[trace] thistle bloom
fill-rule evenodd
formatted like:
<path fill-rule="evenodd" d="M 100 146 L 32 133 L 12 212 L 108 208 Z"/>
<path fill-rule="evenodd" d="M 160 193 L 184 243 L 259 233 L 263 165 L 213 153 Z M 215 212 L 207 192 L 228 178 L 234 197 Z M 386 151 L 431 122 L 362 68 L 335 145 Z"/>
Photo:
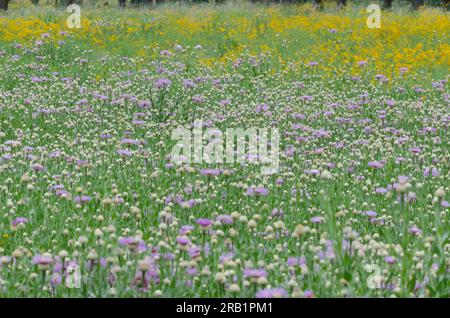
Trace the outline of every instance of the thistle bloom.
<path fill-rule="evenodd" d="M 220 222 L 224 224 L 232 224 L 233 222 L 233 218 L 229 215 L 220 215 L 216 217 L 216 221 Z"/>
<path fill-rule="evenodd" d="M 117 152 L 120 156 L 125 157 L 130 157 L 132 156 L 132 152 L 128 150 L 124 149 L 121 149 L 117 150 Z"/>
<path fill-rule="evenodd" d="M 312 223 L 317 224 L 322 222 L 323 220 L 323 218 L 319 216 L 315 216 L 317 217 L 312 217 L 310 220 Z"/>
<path fill-rule="evenodd" d="M 122 138 L 120 142 L 121 144 L 138 145 L 142 143 L 138 140 L 130 138 L 124 138 L 123 139 Z"/>
<path fill-rule="evenodd" d="M 90 202 L 92 199 L 92 197 L 84 195 L 82 196 L 78 196 L 74 198 L 74 201 L 79 204 L 84 204 Z"/>
<path fill-rule="evenodd" d="M 243 270 L 244 277 L 249 278 L 256 279 L 262 277 L 267 277 L 267 271 L 264 269 L 260 269 L 248 268 Z"/>
<path fill-rule="evenodd" d="M 391 265 L 396 263 L 396 261 L 395 257 L 391 256 L 386 256 L 384 259 L 386 263 Z"/>
<path fill-rule="evenodd" d="M 51 255 L 47 255 L 46 254 L 42 255 L 37 255 L 33 257 L 32 262 L 32 263 L 36 265 L 41 269 L 43 270 L 48 268 L 48 267 L 54 263 L 53 257 Z"/>
<path fill-rule="evenodd" d="M 207 228 L 213 224 L 213 221 L 209 219 L 205 218 L 199 218 L 201 219 L 197 219 L 196 222 L 199 225 L 203 228 Z"/>
<path fill-rule="evenodd" d="M 256 295 L 257 298 L 285 298 L 289 295 L 288 294 L 283 288 L 272 288 L 274 289 L 266 288 L 268 289 L 263 289 L 257 292 Z"/>
<path fill-rule="evenodd" d="M 201 175 L 210 177 L 213 176 L 217 176 L 219 175 L 221 171 L 218 169 L 201 169 L 200 172 Z"/>
<path fill-rule="evenodd" d="M 24 224 L 28 222 L 29 221 L 28 218 L 22 217 L 18 217 L 11 222 L 11 226 L 14 227 L 18 226 L 20 224 Z"/>
<path fill-rule="evenodd" d="M 131 251 L 137 251 L 141 252 L 146 250 L 146 246 L 144 242 L 141 239 L 133 237 L 125 237 L 118 240 L 120 245 L 128 247 Z"/>
<path fill-rule="evenodd" d="M 304 297 L 307 298 L 313 298 L 314 296 L 314 292 L 311 290 L 308 290 L 304 291 Z"/>
<path fill-rule="evenodd" d="M 182 235 L 188 234 L 189 233 L 195 229 L 196 228 L 192 225 L 184 225 L 180 227 L 179 233 Z"/>
<path fill-rule="evenodd" d="M 409 231 L 412 234 L 418 236 L 420 236 L 422 232 L 422 230 L 415 226 L 414 226 L 410 228 Z"/>
<path fill-rule="evenodd" d="M 190 240 L 186 237 L 177 237 L 177 239 L 176 239 L 178 244 L 182 246 L 185 246 L 189 244 L 190 242 Z"/>
<path fill-rule="evenodd" d="M 191 246 L 193 247 L 189 248 L 188 252 L 191 258 L 194 259 L 200 256 L 201 252 L 201 249 L 200 248 L 196 246 Z"/>
<path fill-rule="evenodd" d="M 363 66 L 367 65 L 368 62 L 366 61 L 359 61 L 358 64 L 358 66 L 362 67 Z"/>
<path fill-rule="evenodd" d="M 172 83 L 171 80 L 164 78 L 162 78 L 155 81 L 155 87 L 159 89 L 166 88 L 168 88 L 171 84 Z"/>
<path fill-rule="evenodd" d="M 383 168 L 384 164 L 380 162 L 376 161 L 372 161 L 368 163 L 368 166 L 372 168 L 379 169 Z"/>
<path fill-rule="evenodd" d="M 368 211 L 367 212 L 366 210 L 365 215 L 369 216 L 369 218 L 373 218 L 377 216 L 377 212 L 370 210 Z"/>
<path fill-rule="evenodd" d="M 269 190 L 263 187 L 248 187 L 247 190 L 246 195 L 249 196 L 266 196 L 269 194 Z"/>

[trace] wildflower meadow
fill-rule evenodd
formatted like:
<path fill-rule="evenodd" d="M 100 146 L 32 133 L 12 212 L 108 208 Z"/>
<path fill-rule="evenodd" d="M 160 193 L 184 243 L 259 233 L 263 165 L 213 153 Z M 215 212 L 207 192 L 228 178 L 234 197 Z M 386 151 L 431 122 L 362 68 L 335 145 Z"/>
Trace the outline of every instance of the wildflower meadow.
<path fill-rule="evenodd" d="M 450 297 L 450 76 L 450 15 L 440 7 L 423 6 L 415 11 L 394 2 L 390 10 L 366 10 L 370 2 L 348 3 L 340 8 L 327 1 L 320 11 L 311 3 L 270 4 L 235 2 L 200 4 L 170 3 L 139 7 L 83 3 L 71 8 L 12 0 L 7 11 L 0 11 L 0 297 L 150 297 L 324 298 L 333 297 Z"/>

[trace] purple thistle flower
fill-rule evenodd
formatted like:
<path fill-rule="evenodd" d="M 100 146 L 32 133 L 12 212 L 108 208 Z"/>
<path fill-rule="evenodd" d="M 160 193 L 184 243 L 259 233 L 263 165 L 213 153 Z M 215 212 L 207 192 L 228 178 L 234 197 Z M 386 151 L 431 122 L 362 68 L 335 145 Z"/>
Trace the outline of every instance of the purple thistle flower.
<path fill-rule="evenodd" d="M 409 231 L 412 234 L 418 236 L 420 236 L 422 232 L 422 230 L 415 226 L 414 226 L 410 228 Z"/>
<path fill-rule="evenodd" d="M 125 157 L 130 157 L 132 156 L 132 152 L 130 150 L 124 149 L 121 149 L 117 150 L 117 152 L 120 156 Z"/>
<path fill-rule="evenodd" d="M 31 167 L 34 171 L 38 172 L 39 171 L 43 171 L 44 169 L 44 168 L 41 164 L 37 163 L 35 163 L 31 165 Z"/>
<path fill-rule="evenodd" d="M 12 221 L 11 224 L 14 228 L 15 227 L 20 224 L 24 224 L 28 222 L 29 221 L 28 218 L 22 217 L 18 217 Z"/>
<path fill-rule="evenodd" d="M 209 219 L 205 218 L 199 218 L 201 219 L 197 219 L 196 222 L 199 225 L 203 228 L 207 228 L 208 227 L 212 224 L 213 224 L 213 221 Z"/>
<path fill-rule="evenodd" d="M 155 82 L 155 87 L 159 89 L 166 88 L 167 88 L 171 85 L 172 81 L 166 78 L 160 78 L 162 79 L 157 79 Z"/>
<path fill-rule="evenodd" d="M 383 168 L 384 164 L 380 162 L 376 161 L 372 161 L 368 163 L 368 166 L 372 168 L 378 169 Z"/>
<path fill-rule="evenodd" d="M 376 188 L 375 192 L 380 194 L 384 194 L 388 192 L 388 189 L 387 188 L 379 187 L 377 188 Z"/>
<path fill-rule="evenodd" d="M 37 255 L 33 257 L 32 262 L 33 264 L 37 265 L 41 265 L 45 266 L 52 265 L 54 261 L 52 257 L 47 255 Z"/>
<path fill-rule="evenodd" d="M 90 202 L 92 199 L 92 197 L 84 195 L 82 196 L 76 196 L 74 199 L 74 201 L 78 204 L 84 204 Z"/>
<path fill-rule="evenodd" d="M 123 144 L 137 145 L 141 144 L 141 141 L 135 139 L 129 138 L 124 138 L 122 139 L 121 139 L 120 143 Z"/>
<path fill-rule="evenodd" d="M 118 241 L 120 245 L 128 247 L 129 249 L 133 251 L 137 251 L 141 252 L 146 250 L 147 248 L 144 241 L 138 238 L 134 237 L 126 237 L 119 239 L 119 241 Z"/>
<path fill-rule="evenodd" d="M 267 277 L 267 271 L 264 269 L 259 269 L 247 268 L 243 270 L 244 277 L 249 278 L 254 278 Z"/>
<path fill-rule="evenodd" d="M 246 195 L 249 196 L 266 196 L 269 194 L 269 190 L 263 187 L 248 187 L 247 190 Z"/>
<path fill-rule="evenodd" d="M 220 169 L 201 169 L 200 172 L 201 175 L 206 176 L 217 176 L 221 173 Z"/>
<path fill-rule="evenodd" d="M 199 247 L 195 246 L 194 246 L 190 248 L 189 248 L 188 252 L 191 258 L 194 259 L 200 256 L 201 252 L 201 249 Z"/>
<path fill-rule="evenodd" d="M 306 262 L 306 260 L 304 256 L 300 256 L 302 257 L 289 257 L 287 260 L 287 265 L 290 266 L 297 266 L 304 265 Z"/>
<path fill-rule="evenodd" d="M 176 239 L 178 244 L 182 245 L 180 246 L 185 246 L 189 244 L 191 241 L 186 237 L 177 237 L 177 239 Z"/>
<path fill-rule="evenodd" d="M 304 291 L 304 297 L 307 298 L 313 298 L 314 296 L 314 292 L 311 290 L 308 290 Z"/>
<path fill-rule="evenodd" d="M 196 228 L 192 225 L 184 225 L 180 227 L 179 233 L 182 235 L 184 235 L 188 233 L 189 232 L 193 231 Z"/>
<path fill-rule="evenodd" d="M 396 261 L 395 257 L 391 256 L 386 256 L 384 259 L 387 264 L 392 265 L 396 263 Z"/>
<path fill-rule="evenodd" d="M 323 218 L 319 216 L 315 216 L 317 217 L 312 217 L 310 220 L 312 223 L 317 224 L 321 223 L 323 220 Z"/>
<path fill-rule="evenodd" d="M 356 64 L 359 64 L 357 65 L 361 67 L 367 65 L 368 62 L 366 61 L 360 61 Z"/>
<path fill-rule="evenodd" d="M 61 284 L 62 282 L 62 276 L 58 273 L 53 273 L 50 280 L 51 285 L 53 288 Z"/>
<path fill-rule="evenodd" d="M 406 184 L 408 182 L 409 178 L 408 176 L 399 176 L 398 178 L 398 182 L 401 184 Z"/>
<path fill-rule="evenodd" d="M 267 288 L 268 289 L 263 289 L 257 292 L 256 295 L 257 298 L 286 298 L 288 295 L 287 291 L 282 288 L 275 288 L 271 289 Z"/>
<path fill-rule="evenodd" d="M 229 215 L 220 215 L 216 217 L 216 221 L 217 221 L 224 224 L 232 224 L 233 222 L 233 218 Z"/>

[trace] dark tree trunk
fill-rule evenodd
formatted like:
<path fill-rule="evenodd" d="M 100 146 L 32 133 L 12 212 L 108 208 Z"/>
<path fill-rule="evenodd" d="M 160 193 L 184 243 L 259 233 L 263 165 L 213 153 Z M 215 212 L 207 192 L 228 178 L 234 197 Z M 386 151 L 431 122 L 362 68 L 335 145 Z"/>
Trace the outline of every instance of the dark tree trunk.
<path fill-rule="evenodd" d="M 424 2 L 424 0 L 412 0 L 412 7 L 415 11 L 416 10 L 421 6 L 423 6 Z"/>
<path fill-rule="evenodd" d="M 384 9 L 388 9 L 392 8 L 392 4 L 393 0 L 383 0 L 383 7 Z"/>
<path fill-rule="evenodd" d="M 336 0 L 337 6 L 338 8 L 345 7 L 347 2 L 347 0 Z"/>
<path fill-rule="evenodd" d="M 8 4 L 9 0 L 0 0 L 0 10 L 7 10 L 8 8 Z"/>
<path fill-rule="evenodd" d="M 119 0 L 119 4 L 120 8 L 125 8 L 126 6 L 126 0 Z"/>
<path fill-rule="evenodd" d="M 444 7 L 447 11 L 450 10 L 450 0 L 444 0 Z"/>
<path fill-rule="evenodd" d="M 319 11 L 323 10 L 324 6 L 323 0 L 313 0 L 313 6 L 314 6 L 316 10 L 321 10 Z"/>

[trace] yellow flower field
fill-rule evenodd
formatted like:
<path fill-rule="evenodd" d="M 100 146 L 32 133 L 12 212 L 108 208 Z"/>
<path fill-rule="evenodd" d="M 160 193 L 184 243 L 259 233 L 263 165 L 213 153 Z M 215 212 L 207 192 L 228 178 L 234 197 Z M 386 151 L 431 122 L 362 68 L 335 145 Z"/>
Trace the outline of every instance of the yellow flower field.
<path fill-rule="evenodd" d="M 449 41 L 450 19 L 448 14 L 436 9 L 425 9 L 417 13 L 383 12 L 381 29 L 369 29 L 366 24 L 368 14 L 363 10 L 349 9 L 343 13 L 315 13 L 309 5 L 300 6 L 278 7 L 257 7 L 248 10 L 200 7 L 190 9 L 173 7 L 155 9 L 150 14 L 128 9 L 123 15 L 115 10 L 88 9 L 82 12 L 82 29 L 68 29 L 65 20 L 69 14 L 55 10 L 52 15 L 5 16 L 0 21 L 0 42 L 26 44 L 46 33 L 51 34 L 56 43 L 61 37 L 59 32 L 66 31 L 73 35 L 82 47 L 94 48 L 102 53 L 113 52 L 133 54 L 150 58 L 156 51 L 149 48 L 172 48 L 174 44 L 194 46 L 200 44 L 206 48 L 205 54 L 199 62 L 210 66 L 218 62 L 223 63 L 236 59 L 244 52 L 251 54 L 263 52 L 272 56 L 280 65 L 285 66 L 289 63 L 300 64 L 317 61 L 319 69 L 330 72 L 334 70 L 349 70 L 356 75 L 362 70 L 356 63 L 367 60 L 379 73 L 388 74 L 398 71 L 399 67 L 407 67 L 412 71 L 421 70 L 426 73 L 445 70 L 450 66 L 450 45 Z M 224 10 L 228 11 L 225 19 Z"/>

